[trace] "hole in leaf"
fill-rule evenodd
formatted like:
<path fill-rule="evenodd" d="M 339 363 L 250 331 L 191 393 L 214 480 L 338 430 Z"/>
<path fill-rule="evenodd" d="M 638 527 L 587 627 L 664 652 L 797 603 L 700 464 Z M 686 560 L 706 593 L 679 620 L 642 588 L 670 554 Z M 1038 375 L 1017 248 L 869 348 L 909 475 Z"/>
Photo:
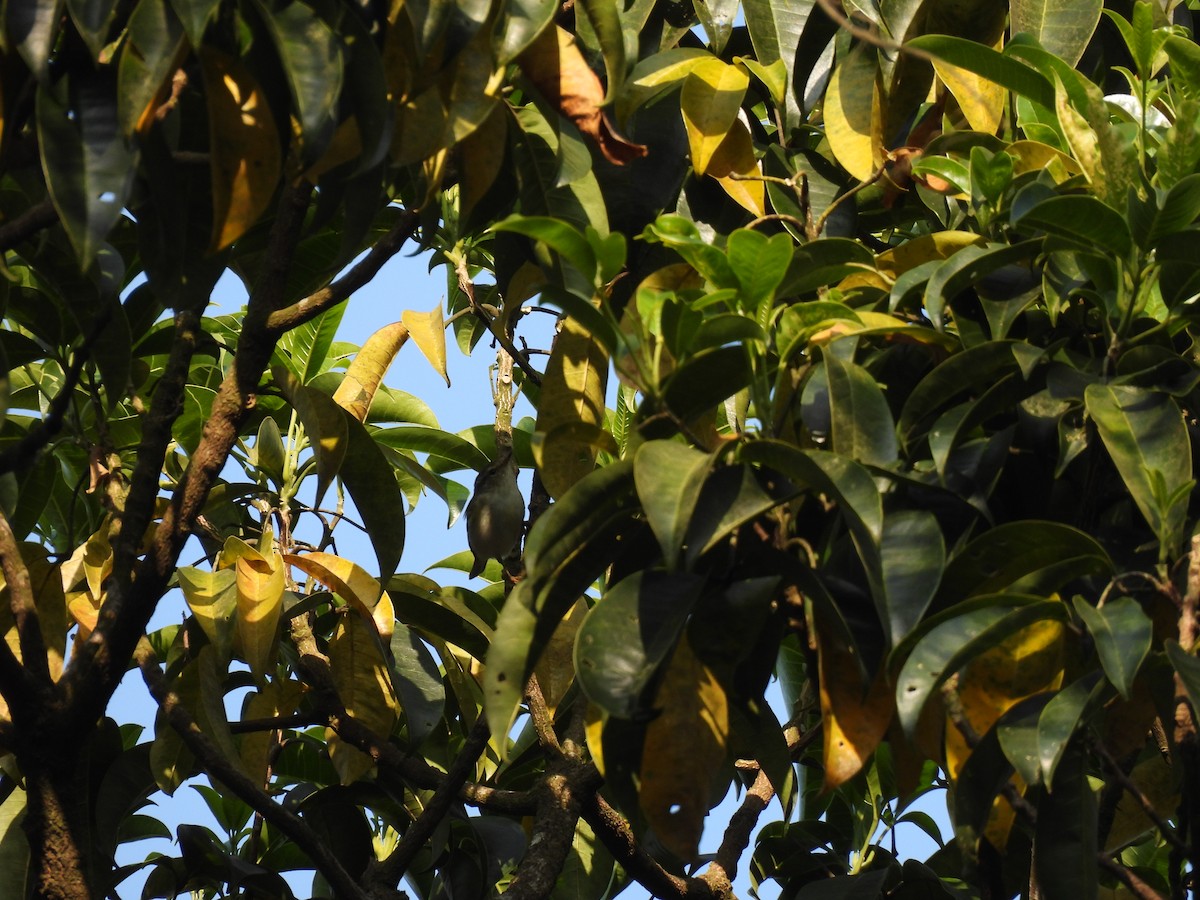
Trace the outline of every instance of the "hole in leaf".
<path fill-rule="evenodd" d="M 110 204 L 115 202 L 117 198 L 115 193 L 111 191 L 105 191 L 99 195 L 98 199 L 103 203 Z"/>

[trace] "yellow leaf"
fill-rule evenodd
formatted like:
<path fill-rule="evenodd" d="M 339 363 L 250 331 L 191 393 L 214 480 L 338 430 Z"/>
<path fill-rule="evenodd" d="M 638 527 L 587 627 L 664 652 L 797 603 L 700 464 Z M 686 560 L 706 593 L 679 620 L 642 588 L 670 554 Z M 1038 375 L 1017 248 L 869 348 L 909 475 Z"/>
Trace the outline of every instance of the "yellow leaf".
<path fill-rule="evenodd" d="M 381 638 L 385 642 L 389 642 L 394 632 L 396 617 L 393 602 L 387 593 L 383 592 L 371 613 L 371 617 Z"/>
<path fill-rule="evenodd" d="M 832 790 L 856 775 L 870 758 L 889 726 L 894 708 L 893 691 L 882 668 L 869 685 L 856 647 L 842 622 L 819 603 L 809 602 L 811 633 L 816 640 L 820 678 L 820 698 L 823 726 L 825 777 L 823 790 Z"/>
<path fill-rule="evenodd" d="M 939 77 L 954 97 L 972 129 L 987 134 L 996 134 L 1006 106 L 1007 92 L 1005 88 L 974 73 L 934 58 L 933 65 Z"/>
<path fill-rule="evenodd" d="M 756 215 L 765 215 L 765 186 L 762 180 L 750 133 L 745 124 L 736 119 L 729 131 L 709 162 L 708 174 L 714 177 L 729 196 L 744 208 Z"/>
<path fill-rule="evenodd" d="M 1014 157 L 1014 176 L 1030 172 L 1048 171 L 1058 184 L 1068 178 L 1082 173 L 1078 163 L 1068 155 L 1050 145 L 1030 140 L 1020 140 L 1012 143 L 1005 148 L 1005 152 Z"/>
<path fill-rule="evenodd" d="M 742 99 L 749 84 L 748 75 L 740 68 L 714 59 L 695 66 L 685 79 L 680 98 L 680 104 L 687 133 L 693 169 L 698 176 L 706 173 L 713 157 L 738 119 Z"/>
<path fill-rule="evenodd" d="M 959 674 L 958 695 L 965 718 L 978 735 L 986 734 L 1001 716 L 1022 699 L 1044 691 L 1055 690 L 1061 686 L 1063 673 L 1064 624 L 1055 620 L 1041 620 L 1031 624 L 975 658 Z M 958 728 L 948 723 L 946 731 L 946 769 L 952 779 L 957 777 L 971 752 Z"/>
<path fill-rule="evenodd" d="M 213 196 L 213 232 L 210 250 L 217 251 L 230 245 L 254 225 L 270 205 L 281 175 L 281 153 L 278 133 L 266 96 L 247 68 L 236 58 L 206 46 L 199 51 L 209 115 L 210 139 L 210 160 Z"/>
<path fill-rule="evenodd" d="M 99 597 L 103 592 L 103 582 L 112 573 L 113 554 L 108 537 L 107 528 L 102 528 L 90 537 L 84 546 L 84 552 L 82 558 L 82 567 L 89 592 L 95 597 Z"/>
<path fill-rule="evenodd" d="M 639 801 L 648 824 L 668 850 L 685 862 L 694 861 L 716 779 L 726 758 L 729 729 L 727 697 L 715 676 L 693 653 L 685 636 L 677 647 L 656 698 L 655 706 L 663 711 L 647 727 L 642 759 Z"/>
<path fill-rule="evenodd" d="M 380 600 L 381 588 L 379 582 L 355 563 L 332 554 L 323 552 L 313 552 L 302 556 L 289 554 L 284 556 L 284 560 L 327 586 L 360 612 L 369 619 Z"/>
<path fill-rule="evenodd" d="M 837 161 L 857 180 L 866 181 L 872 178 L 883 162 L 882 122 L 876 48 L 860 43 L 834 68 L 825 95 L 824 119 L 830 147 Z"/>
<path fill-rule="evenodd" d="M 606 719 L 604 711 L 596 705 L 589 702 L 587 708 L 586 715 L 585 736 L 591 758 L 601 776 L 605 776 L 605 766 L 603 750 L 603 732 Z"/>
<path fill-rule="evenodd" d="M 181 590 L 194 617 L 216 650 L 222 663 L 228 663 L 231 651 L 236 620 L 237 602 L 236 573 L 232 568 L 209 572 L 189 567 L 179 567 L 177 571 Z"/>
<path fill-rule="evenodd" d="M 257 683 L 262 686 L 271 665 L 285 586 L 285 572 L 282 556 L 275 550 L 270 561 L 260 557 L 257 561 L 248 554 L 238 558 L 235 564 L 237 595 L 237 631 L 243 654 Z"/>
<path fill-rule="evenodd" d="M 555 342 L 543 380 L 535 434 L 543 437 L 534 444 L 535 456 L 544 485 L 552 497 L 557 498 L 594 468 L 597 450 L 593 441 L 581 438 L 569 428 L 579 424 L 601 429 L 605 420 L 605 390 L 608 368 L 608 355 L 604 348 L 583 326 L 573 319 L 567 319 Z"/>
<path fill-rule="evenodd" d="M 460 178 L 459 183 L 459 220 L 465 222 L 469 220 L 471 213 L 495 183 L 501 171 L 507 149 L 507 138 L 509 113 L 503 104 L 496 104 L 488 116 L 477 129 L 458 144 Z"/>
<path fill-rule="evenodd" d="M 307 170 L 302 174 L 301 178 L 315 184 L 322 174 L 360 157 L 362 153 L 361 137 L 357 119 L 351 116 L 339 124 L 324 154 Z"/>
<path fill-rule="evenodd" d="M 285 681 L 273 680 L 259 691 L 249 695 L 244 704 L 242 718 L 246 720 L 274 718 L 289 715 L 297 709 L 304 690 L 300 682 L 291 680 Z M 259 787 L 266 787 L 269 757 L 273 738 L 271 731 L 265 729 L 247 733 L 241 739 L 239 750 L 242 766 Z"/>
<path fill-rule="evenodd" d="M 256 549 L 241 539 L 231 535 L 226 540 L 218 557 L 216 566 L 217 570 L 233 567 L 238 559 L 245 558 L 255 562 L 267 562 L 266 558 Z"/>
<path fill-rule="evenodd" d="M 348 367 L 345 376 L 333 395 L 334 400 L 360 422 L 365 421 L 372 400 L 389 366 L 410 335 L 403 323 L 397 322 L 382 327 L 368 338 Z"/>
<path fill-rule="evenodd" d="M 430 312 L 424 313 L 407 310 L 402 313 L 402 324 L 407 328 L 412 339 L 433 367 L 445 380 L 449 388 L 450 381 L 447 371 L 445 328 L 441 304 L 439 303 Z"/>
<path fill-rule="evenodd" d="M 844 291 L 867 286 L 876 287 L 887 292 L 900 275 L 925 262 L 948 258 L 965 246 L 986 244 L 986 238 L 981 235 L 963 231 L 944 231 L 915 238 L 878 255 L 875 260 L 876 272 L 865 272 L 848 275 L 837 287 Z"/>
<path fill-rule="evenodd" d="M 353 614 L 340 616 L 328 649 L 331 675 L 341 700 L 349 714 L 383 738 L 390 735 L 398 716 L 398 704 L 391 682 L 390 675 L 376 631 L 363 616 Z M 337 749 L 343 760 L 333 759 L 344 784 L 364 773 L 363 758 L 370 766 L 370 759 L 357 752 L 341 753 L 352 748 L 342 745 Z"/>

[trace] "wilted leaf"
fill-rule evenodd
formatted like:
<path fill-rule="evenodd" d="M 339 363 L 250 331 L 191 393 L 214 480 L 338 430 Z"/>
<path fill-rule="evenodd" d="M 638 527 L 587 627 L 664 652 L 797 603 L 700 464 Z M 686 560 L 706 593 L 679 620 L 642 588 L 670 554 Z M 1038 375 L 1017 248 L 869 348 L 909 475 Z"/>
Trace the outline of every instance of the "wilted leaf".
<path fill-rule="evenodd" d="M 381 736 L 389 736 L 397 718 L 397 702 L 378 636 L 369 621 L 360 615 L 345 615 L 340 617 L 329 645 L 330 670 L 340 699 L 345 706 L 347 713 Z M 367 769 L 362 768 L 364 759 L 368 770 L 372 764 L 370 758 L 343 743 L 333 761 L 344 784 L 348 783 Z"/>
<path fill-rule="evenodd" d="M 729 733 L 728 705 L 724 691 L 710 670 L 697 659 L 685 638 L 678 644 L 658 693 L 656 704 L 663 712 L 647 726 L 642 758 L 639 801 L 648 823 L 666 848 L 682 860 L 690 862 L 695 859 L 716 776 L 725 760 Z"/>
<path fill-rule="evenodd" d="M 303 692 L 303 687 L 299 681 L 274 679 L 258 691 L 246 697 L 241 717 L 245 720 L 256 719 L 270 719 L 288 715 L 296 710 Z M 239 750 L 242 767 L 251 777 L 256 785 L 262 787 L 266 786 L 272 738 L 272 733 L 268 728 L 247 733 L 241 737 Z"/>
<path fill-rule="evenodd" d="M 177 569 L 180 585 L 186 601 L 201 628 L 212 644 L 223 664 L 229 661 L 232 647 L 238 602 L 235 571 L 231 569 L 212 571 L 182 566 Z"/>
<path fill-rule="evenodd" d="M 602 109 L 605 93 L 599 79 L 588 65 L 570 33 L 556 25 L 544 31 L 521 55 L 519 61 L 521 68 L 547 100 L 558 107 L 565 116 L 573 122 L 580 131 L 594 141 L 606 159 L 617 165 L 645 155 L 648 148 L 630 142 L 619 136 L 612 127 Z"/>

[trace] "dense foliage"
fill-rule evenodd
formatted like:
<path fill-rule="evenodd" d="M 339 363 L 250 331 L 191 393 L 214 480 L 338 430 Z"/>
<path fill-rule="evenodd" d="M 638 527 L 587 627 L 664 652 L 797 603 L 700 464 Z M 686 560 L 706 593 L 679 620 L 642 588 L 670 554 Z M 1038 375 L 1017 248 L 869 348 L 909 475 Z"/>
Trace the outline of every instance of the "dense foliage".
<path fill-rule="evenodd" d="M 728 897 L 738 867 L 786 898 L 1186 895 L 1200 857 L 1199 627 L 1200 556 L 1192 442 L 1200 396 L 1195 334 L 1200 275 L 1200 55 L 1186 4 L 1087 0 L 567 0 L 14 0 L 0 7 L 0 373 L 0 597 L 0 881 L 6 896 L 122 897 L 130 875 L 144 878 L 143 896 L 292 896 L 280 872 L 310 872 L 313 896 L 455 898 L 608 898 L 636 880 L 660 898 Z M 509 455 L 534 477 L 523 549 L 486 567 L 477 591 L 407 572 L 403 508 L 440 499 L 456 518 L 475 470 L 504 471 Z M 426 403 L 381 381 L 409 342 L 444 375 L 448 348 L 498 355 L 495 422 L 448 434 Z M 447 274 L 447 307 L 405 313 L 357 348 L 334 341 L 344 304 L 403 247 L 428 247 Z M 897 828 L 939 829 L 912 801 L 943 790 L 956 837 L 925 861 L 897 857 Z M 189 824 L 170 834 L 151 806 L 193 775 L 224 834 Z M 113 690 L 134 666 L 160 709 L 153 735 L 107 717 Z M 707 813 L 734 783 L 745 790 L 714 857 L 697 858 Z M 211 291 L 226 271 L 246 285 L 246 309 L 214 315 Z M 548 359 L 525 346 L 532 311 L 559 316 Z M 127 842 L 174 836 L 178 852 L 134 863 Z M 374 559 L 338 555 L 348 520 L 369 534 Z M 146 633 L 160 602 L 183 595 L 187 621 Z M 791 709 L 781 724 L 763 696 L 775 676 Z M 512 422 L 514 391 L 534 402 L 537 422 Z M 444 565 L 470 571 L 466 548 Z"/>

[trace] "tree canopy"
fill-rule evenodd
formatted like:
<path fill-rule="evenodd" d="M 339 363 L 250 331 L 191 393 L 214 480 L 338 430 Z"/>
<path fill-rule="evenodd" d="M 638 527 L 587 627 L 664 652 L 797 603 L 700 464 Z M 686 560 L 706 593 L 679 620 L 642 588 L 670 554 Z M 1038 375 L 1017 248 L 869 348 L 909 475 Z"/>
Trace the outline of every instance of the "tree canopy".
<path fill-rule="evenodd" d="M 669 900 L 730 897 L 738 869 L 787 899 L 1186 896 L 1200 860 L 1200 540 L 1193 443 L 1200 393 L 1194 331 L 1200 284 L 1200 58 L 1189 5 L 1173 0 L 391 0 L 11 0 L 0 12 L 0 564 L 0 883 L 8 895 L 66 899 L 116 896 L 139 873 L 144 896 L 291 897 L 300 872 L 315 898 L 428 898 L 609 898 L 634 882 Z M 533 476 L 523 544 L 464 589 L 409 571 L 403 511 L 420 501 L 462 513 L 475 473 L 510 459 Z M 382 382 L 396 355 L 421 355 L 445 376 L 448 350 L 497 356 L 494 420 L 451 434 L 424 400 Z M 399 251 L 425 247 L 446 274 L 447 303 L 386 322 L 359 348 L 334 340 L 345 304 Z M 939 830 L 912 802 L 931 791 L 944 795 L 955 838 L 923 861 L 897 852 L 897 829 Z M 152 804 L 193 776 L 222 833 L 191 823 L 170 833 Z M 153 734 L 112 718 L 113 690 L 135 668 L 159 710 Z M 735 785 L 743 793 L 713 856 L 698 855 L 707 813 Z M 226 272 L 246 286 L 245 309 L 217 312 L 212 289 Z M 528 346 L 530 317 L 549 310 L 558 321 L 551 347 Z M 370 537 L 368 559 L 341 555 L 337 539 L 356 525 Z M 172 836 L 177 852 L 136 859 L 126 843 Z M 155 611 L 182 596 L 183 623 L 150 629 Z M 764 696 L 775 678 L 789 707 L 782 723 Z M 532 401 L 537 419 L 512 421 L 517 391 Z M 441 565 L 471 571 L 466 547 Z"/>

